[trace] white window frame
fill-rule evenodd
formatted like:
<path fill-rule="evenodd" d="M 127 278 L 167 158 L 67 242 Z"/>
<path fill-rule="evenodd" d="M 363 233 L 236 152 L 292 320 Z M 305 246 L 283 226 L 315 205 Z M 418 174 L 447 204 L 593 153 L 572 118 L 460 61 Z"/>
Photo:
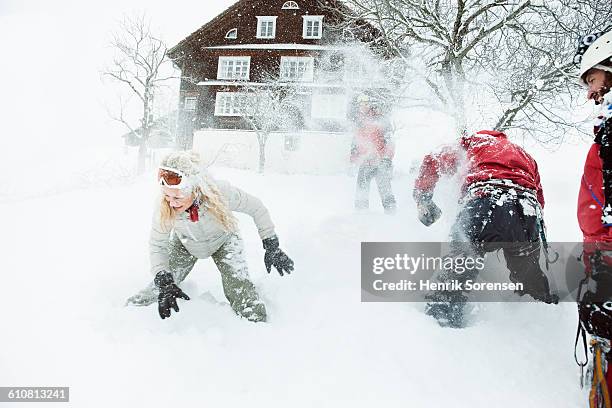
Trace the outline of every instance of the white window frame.
<path fill-rule="evenodd" d="M 276 24 L 277 16 L 257 16 L 257 29 L 256 38 L 265 39 L 271 39 L 275 38 L 276 34 Z M 265 21 L 266 23 L 270 22 L 272 23 L 272 35 L 270 36 L 262 36 L 261 29 L 262 25 Z"/>
<path fill-rule="evenodd" d="M 314 78 L 314 57 L 309 57 L 281 56 L 280 71 L 279 78 L 283 81 L 308 82 L 312 82 Z M 286 64 L 295 63 L 297 64 L 296 69 L 296 73 L 299 73 L 299 62 L 308 62 L 307 69 L 303 71 L 303 75 L 300 77 L 297 76 L 293 78 L 287 74 L 287 68 L 285 68 Z"/>
<path fill-rule="evenodd" d="M 303 20 L 303 39 L 321 39 L 323 31 L 323 20 L 324 16 L 321 15 L 317 16 L 306 15 L 302 16 Z M 308 29 L 308 25 L 311 21 L 314 25 L 314 23 L 318 22 L 319 28 L 317 35 L 307 35 Z"/>
<path fill-rule="evenodd" d="M 218 60 L 218 64 L 217 79 L 244 80 L 249 80 L 250 76 L 250 56 L 220 56 Z M 240 66 L 244 66 L 246 60 L 246 75 L 236 76 L 237 70 L 237 62 L 241 62 Z M 232 62 L 233 67 L 232 74 L 225 72 L 224 67 L 224 63 Z"/>
<path fill-rule="evenodd" d="M 294 10 L 299 9 L 297 2 L 293 1 L 287 1 L 283 4 L 282 9 L 285 10 Z"/>
<path fill-rule="evenodd" d="M 217 92 L 215 100 L 215 109 L 214 116 L 229 116 L 236 117 L 243 116 L 238 107 L 236 102 L 237 98 L 244 97 L 248 97 L 246 92 Z"/>
<path fill-rule="evenodd" d="M 226 33 L 225 38 L 228 39 L 237 39 L 238 31 L 238 29 L 237 28 L 233 28 Z"/>
<path fill-rule="evenodd" d="M 184 98 L 184 110 L 187 111 L 195 111 L 197 106 L 197 97 L 191 96 L 189 96 Z"/>

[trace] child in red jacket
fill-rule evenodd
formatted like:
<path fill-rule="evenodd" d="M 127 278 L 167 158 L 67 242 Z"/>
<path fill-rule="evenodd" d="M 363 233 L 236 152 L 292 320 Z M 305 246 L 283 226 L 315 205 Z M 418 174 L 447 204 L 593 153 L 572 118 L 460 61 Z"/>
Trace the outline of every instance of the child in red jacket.
<path fill-rule="evenodd" d="M 394 148 L 390 136 L 390 126 L 380 111 L 373 106 L 369 96 L 362 94 L 357 99 L 356 127 L 351 149 L 350 162 L 359 166 L 357 181 L 355 204 L 355 209 L 367 209 L 369 205 L 369 199 L 370 185 L 373 178 L 376 182 L 385 213 L 392 214 L 396 211 L 396 201 L 392 191 L 391 181 L 392 177 L 392 161 L 394 154 Z"/>
<path fill-rule="evenodd" d="M 484 130 L 470 136 L 462 136 L 458 144 L 446 146 L 439 152 L 425 156 L 414 189 L 414 198 L 417 204 L 419 220 L 426 226 L 433 224 L 442 213 L 433 200 L 434 188 L 441 175 L 460 173 L 463 179 L 462 196 L 462 206 L 451 232 L 451 256 L 483 257 L 485 253 L 503 249 L 511 281 L 523 283 L 524 291 L 520 294 L 530 294 L 534 299 L 556 304 L 558 297 L 550 293 L 548 279 L 539 266 L 541 217 L 544 200 L 537 164 L 527 152 L 517 145 L 509 141 L 503 132 Z M 464 291 L 439 291 L 428 295 L 429 302 L 425 312 L 437 319 L 442 326 L 463 327 L 465 323 L 463 309 L 467 298 Z M 479 270 L 471 269 L 460 274 L 450 271 L 440 271 L 437 279 L 442 282 L 465 281 L 476 278 Z"/>

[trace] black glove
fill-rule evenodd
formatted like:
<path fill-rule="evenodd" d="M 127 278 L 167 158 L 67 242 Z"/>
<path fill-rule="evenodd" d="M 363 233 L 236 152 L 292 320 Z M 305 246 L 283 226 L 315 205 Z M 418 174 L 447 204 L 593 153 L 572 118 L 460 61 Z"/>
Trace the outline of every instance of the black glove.
<path fill-rule="evenodd" d="M 268 274 L 270 272 L 273 265 L 282 277 L 285 273 L 290 274 L 294 268 L 294 263 L 279 247 L 278 237 L 274 236 L 273 237 L 264 239 L 262 242 L 265 250 L 264 261 Z"/>
<path fill-rule="evenodd" d="M 530 294 L 533 299 L 543 302 L 547 304 L 558 304 L 559 300 L 559 296 L 556 294 L 546 293 L 544 294 Z M 528 292 L 523 291 L 519 290 L 515 290 L 515 294 L 516 293 L 520 296 L 522 296 L 528 293 Z"/>
<path fill-rule="evenodd" d="M 559 296 L 556 294 L 550 294 L 544 298 L 543 301 L 544 302 L 548 304 L 558 304 L 559 302 Z"/>
<path fill-rule="evenodd" d="M 433 201 L 429 200 L 425 200 L 417 203 L 418 215 L 419 220 L 426 226 L 430 226 L 437 221 L 440 217 L 442 213 L 440 209 Z"/>
<path fill-rule="evenodd" d="M 158 303 L 158 310 L 161 318 L 164 319 L 171 316 L 171 312 L 170 308 L 173 308 L 175 312 L 179 312 L 179 308 L 176 299 L 181 298 L 185 300 L 191 300 L 179 287 L 174 284 L 174 280 L 171 272 L 161 271 L 157 273 L 157 274 L 154 280 L 155 285 L 159 288 Z"/>

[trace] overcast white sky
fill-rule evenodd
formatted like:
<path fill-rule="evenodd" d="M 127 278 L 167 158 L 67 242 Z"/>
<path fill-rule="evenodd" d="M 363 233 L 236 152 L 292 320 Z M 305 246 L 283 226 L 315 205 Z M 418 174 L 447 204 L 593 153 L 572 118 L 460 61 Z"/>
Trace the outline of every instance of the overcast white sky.
<path fill-rule="evenodd" d="M 232 0 L 186 0 L 160 1 L 130 0 L 107 0 L 103 2 L 69 0 L 35 1 L 0 0 L 0 50 L 2 54 L 0 65 L 0 115 L 1 149 L 31 148 L 57 150 L 71 146 L 75 143 L 91 146 L 120 144 L 123 129 L 109 120 L 104 107 L 109 98 L 108 89 L 100 81 L 99 71 L 112 55 L 107 44 L 117 21 L 124 15 L 144 10 L 150 18 L 154 29 L 171 47 L 236 1 Z"/>

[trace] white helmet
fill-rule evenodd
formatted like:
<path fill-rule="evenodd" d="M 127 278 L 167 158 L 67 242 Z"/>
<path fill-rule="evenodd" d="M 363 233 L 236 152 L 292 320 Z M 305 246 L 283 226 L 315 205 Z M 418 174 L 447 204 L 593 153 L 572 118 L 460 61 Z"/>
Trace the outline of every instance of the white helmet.
<path fill-rule="evenodd" d="M 612 30 L 607 32 L 590 34 L 581 39 L 578 50 L 574 58 L 575 63 L 580 64 L 578 77 L 583 84 L 586 84 L 584 76 L 590 69 L 595 68 L 607 71 L 612 73 L 612 67 L 604 65 L 605 62 L 612 62 Z"/>

